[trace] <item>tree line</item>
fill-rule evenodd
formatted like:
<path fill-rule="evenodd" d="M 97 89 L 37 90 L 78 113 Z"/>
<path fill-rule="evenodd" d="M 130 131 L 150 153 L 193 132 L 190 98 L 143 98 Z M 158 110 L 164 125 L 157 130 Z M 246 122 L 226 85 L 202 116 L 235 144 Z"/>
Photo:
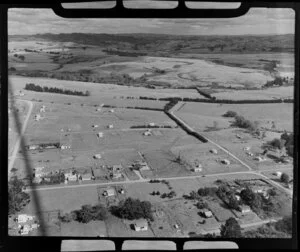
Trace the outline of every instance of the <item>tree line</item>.
<path fill-rule="evenodd" d="M 90 92 L 88 91 L 84 92 L 80 91 L 76 91 L 65 89 L 63 89 L 55 87 L 50 87 L 37 85 L 33 83 L 27 83 L 24 88 L 25 90 L 29 90 L 37 92 L 41 92 L 56 93 L 68 95 L 85 96 L 90 96 Z"/>

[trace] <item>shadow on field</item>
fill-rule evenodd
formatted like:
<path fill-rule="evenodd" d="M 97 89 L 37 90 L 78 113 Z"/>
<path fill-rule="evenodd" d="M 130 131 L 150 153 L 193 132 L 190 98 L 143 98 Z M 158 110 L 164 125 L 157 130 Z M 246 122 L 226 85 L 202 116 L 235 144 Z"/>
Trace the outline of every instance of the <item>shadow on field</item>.
<path fill-rule="evenodd" d="M 22 154 L 24 159 L 26 172 L 27 177 L 32 177 L 33 173 L 33 167 L 26 150 L 26 143 L 25 139 L 22 135 L 22 127 L 21 122 L 16 110 L 14 109 L 12 110 L 15 121 L 15 123 L 18 137 L 19 135 L 20 137 L 20 149 L 22 150 Z M 36 214 L 40 225 L 39 230 L 41 234 L 41 236 L 46 236 L 45 223 L 44 218 L 42 217 L 40 204 L 39 197 L 39 196 L 36 190 L 35 191 L 36 186 L 34 184 L 30 187 L 33 189 L 32 192 L 32 201 L 34 205 Z M 10 100 L 12 107 L 15 107 L 15 100 L 11 84 L 8 81 L 8 96 Z"/>

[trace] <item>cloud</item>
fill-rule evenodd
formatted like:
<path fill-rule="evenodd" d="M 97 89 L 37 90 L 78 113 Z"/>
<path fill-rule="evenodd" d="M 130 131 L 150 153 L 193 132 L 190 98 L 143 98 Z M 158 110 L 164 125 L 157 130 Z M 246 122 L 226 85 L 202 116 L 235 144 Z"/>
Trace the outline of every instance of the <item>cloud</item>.
<path fill-rule="evenodd" d="M 211 35 L 215 34 L 224 35 L 255 34 L 269 34 L 273 33 L 280 34 L 293 33 L 295 24 L 295 14 L 293 10 L 289 9 L 279 9 L 253 8 L 248 13 L 241 17 L 225 19 L 223 18 L 213 19 L 143 19 L 66 19 L 58 16 L 50 9 L 10 9 L 8 13 L 8 28 L 9 34 L 18 34 L 55 33 L 77 33 L 81 32 L 92 33 L 156 33 L 186 35 Z"/>

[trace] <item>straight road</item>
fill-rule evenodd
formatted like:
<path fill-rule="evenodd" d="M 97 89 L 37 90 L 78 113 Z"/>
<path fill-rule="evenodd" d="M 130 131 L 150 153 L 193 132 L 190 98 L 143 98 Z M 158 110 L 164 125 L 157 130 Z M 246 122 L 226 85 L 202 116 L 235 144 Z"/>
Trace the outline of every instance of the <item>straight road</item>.
<path fill-rule="evenodd" d="M 113 182 L 108 182 L 102 183 L 104 182 L 84 184 L 69 185 L 47 186 L 32 188 L 28 188 L 24 191 L 28 192 L 33 191 L 56 190 L 61 189 L 76 188 L 85 187 L 104 186 L 108 186 L 122 184 L 126 184 L 143 183 L 148 182 L 152 179 L 145 179 L 143 178 L 139 180 L 129 180 Z M 272 183 L 271 179 L 266 176 L 256 172 L 250 171 L 243 171 L 239 172 L 221 173 L 215 174 L 203 175 L 187 176 L 163 178 L 156 178 L 154 179 L 162 180 L 166 180 L 171 181 L 183 179 L 188 179 L 203 178 L 208 177 L 229 176 L 241 174 L 252 174 L 263 177 L 265 179 L 269 182 Z M 279 188 L 280 189 L 285 191 L 290 194 L 291 192 L 286 188 L 275 182 L 274 181 L 274 186 Z"/>
<path fill-rule="evenodd" d="M 33 107 L 33 103 L 31 101 L 27 100 L 21 100 L 27 103 L 29 108 L 22 127 L 21 132 L 17 132 L 17 140 L 13 149 L 12 155 L 11 155 L 9 159 L 8 170 L 8 174 L 10 178 L 10 172 L 13 167 L 16 157 L 17 154 L 19 150 L 22 138 L 24 134 L 27 127 L 28 122 L 32 112 Z"/>

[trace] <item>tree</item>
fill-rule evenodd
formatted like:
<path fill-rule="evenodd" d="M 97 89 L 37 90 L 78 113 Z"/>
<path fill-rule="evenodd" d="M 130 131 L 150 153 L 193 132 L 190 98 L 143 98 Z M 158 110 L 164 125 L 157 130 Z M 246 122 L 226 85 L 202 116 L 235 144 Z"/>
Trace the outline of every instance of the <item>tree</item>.
<path fill-rule="evenodd" d="M 280 178 L 282 182 L 288 184 L 290 180 L 289 175 L 285 173 L 282 173 L 281 178 Z"/>
<path fill-rule="evenodd" d="M 106 219 L 107 215 L 107 210 L 103 205 L 99 204 L 94 206 L 88 205 L 83 205 L 80 210 L 76 210 L 71 212 L 71 215 L 76 221 L 84 223 L 87 223 L 93 220 L 102 220 Z"/>
<path fill-rule="evenodd" d="M 234 195 L 231 195 L 228 200 L 228 206 L 233 209 L 237 210 L 239 206 L 239 202 L 238 201 L 235 197 Z"/>
<path fill-rule="evenodd" d="M 229 111 L 231 110 L 227 111 L 223 116 L 224 117 L 233 117 L 237 116 L 237 112 L 233 111 Z"/>
<path fill-rule="evenodd" d="M 8 186 L 8 192 L 9 210 L 9 214 L 14 214 L 17 212 L 18 212 L 24 208 L 29 202 L 30 201 L 30 197 L 27 193 L 23 192 L 24 184 L 25 183 L 21 180 L 16 177 L 18 176 L 15 176 L 9 181 Z"/>
<path fill-rule="evenodd" d="M 151 209 L 152 207 L 150 202 L 148 201 L 141 201 L 138 199 L 127 198 L 125 201 L 121 201 L 118 206 L 112 207 L 111 210 L 112 214 L 113 214 L 123 219 L 127 219 L 131 220 L 143 218 L 153 220 L 152 210 Z"/>
<path fill-rule="evenodd" d="M 275 225 L 276 230 L 289 234 L 292 234 L 292 225 L 293 221 L 292 216 L 285 216 L 283 219 L 276 222 Z"/>
<path fill-rule="evenodd" d="M 225 223 L 225 225 L 221 225 L 220 233 L 221 237 L 228 238 L 238 238 L 242 236 L 241 229 L 240 225 L 239 224 L 235 218 L 231 217 L 232 218 L 227 219 Z"/>
<path fill-rule="evenodd" d="M 285 145 L 285 141 L 284 139 L 274 138 L 273 140 L 268 143 L 274 148 L 277 149 L 282 150 Z"/>

